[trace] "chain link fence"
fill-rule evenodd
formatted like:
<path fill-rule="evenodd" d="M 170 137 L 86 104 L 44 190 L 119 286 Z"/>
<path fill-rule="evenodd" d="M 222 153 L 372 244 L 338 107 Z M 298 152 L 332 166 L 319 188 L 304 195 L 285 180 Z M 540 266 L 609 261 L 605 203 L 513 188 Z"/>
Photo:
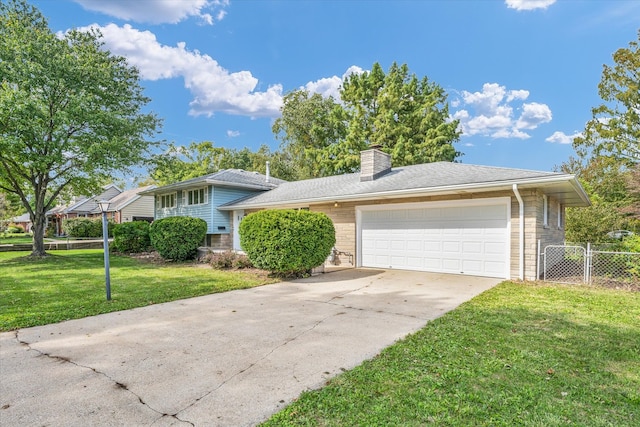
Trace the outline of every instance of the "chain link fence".
<path fill-rule="evenodd" d="M 640 290 L 640 253 L 634 252 L 622 252 L 606 250 L 606 247 L 592 248 L 591 245 L 567 244 L 565 245 L 547 245 L 540 253 L 540 261 L 541 271 L 538 275 L 542 280 L 559 283 L 581 283 L 613 287 L 618 287 Z"/>

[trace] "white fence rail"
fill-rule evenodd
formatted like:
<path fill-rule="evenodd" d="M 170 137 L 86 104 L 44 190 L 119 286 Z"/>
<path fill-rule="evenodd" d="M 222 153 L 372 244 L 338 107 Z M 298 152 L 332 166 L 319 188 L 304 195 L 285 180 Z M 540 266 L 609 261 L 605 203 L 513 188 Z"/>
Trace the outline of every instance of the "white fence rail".
<path fill-rule="evenodd" d="M 640 287 L 640 253 L 593 250 L 588 243 L 586 247 L 575 245 L 549 245 L 539 252 L 541 270 L 538 275 L 542 280 L 559 283 L 580 283 L 610 286 L 631 286 Z"/>

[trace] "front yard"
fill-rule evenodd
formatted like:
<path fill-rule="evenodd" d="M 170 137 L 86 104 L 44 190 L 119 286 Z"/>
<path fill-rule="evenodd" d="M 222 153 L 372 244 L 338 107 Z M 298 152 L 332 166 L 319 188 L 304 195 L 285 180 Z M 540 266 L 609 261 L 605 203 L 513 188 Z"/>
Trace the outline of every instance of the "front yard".
<path fill-rule="evenodd" d="M 298 400 L 266 422 L 264 426 L 368 426 L 373 425 L 436 426 L 636 426 L 640 424 L 640 292 L 580 286 L 504 282 L 427 325 L 420 331 L 393 345 L 374 358 L 330 381 L 321 390 L 305 392 Z M 40 261 L 22 258 L 29 253 L 0 253 L 0 330 L 5 331 L 229 290 L 253 287 L 272 282 L 266 275 L 243 272 L 222 272 L 192 264 L 158 264 L 112 255 L 112 302 L 105 299 L 102 250 L 52 251 L 53 256 Z"/>
<path fill-rule="evenodd" d="M 275 282 L 264 274 L 245 272 L 228 272 L 214 270 L 207 266 L 197 266 L 193 264 L 156 264 L 120 256 L 111 255 L 111 281 L 112 301 L 106 301 L 103 250 L 71 250 L 67 251 L 50 251 L 51 257 L 39 260 L 27 259 L 28 252 L 0 252 L 0 331 L 6 331 L 20 328 L 47 324 L 99 314 L 214 293 L 253 287 Z"/>
<path fill-rule="evenodd" d="M 577 286 L 520 284 L 505 282 L 429 324 L 420 331 L 388 348 L 376 357 L 330 381 L 321 390 L 304 393 L 298 400 L 263 425 L 268 426 L 513 426 L 640 426 L 640 293 Z"/>

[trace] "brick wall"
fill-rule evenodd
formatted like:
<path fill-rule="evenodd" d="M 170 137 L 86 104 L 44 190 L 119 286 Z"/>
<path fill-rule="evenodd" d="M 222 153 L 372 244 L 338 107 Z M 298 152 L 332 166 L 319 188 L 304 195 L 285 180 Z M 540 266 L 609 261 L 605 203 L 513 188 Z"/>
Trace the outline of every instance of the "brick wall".
<path fill-rule="evenodd" d="M 519 256 L 520 252 L 519 229 L 519 204 L 512 191 L 495 191 L 491 192 L 419 197 L 412 197 L 401 199 L 383 199 L 372 201 L 349 202 L 327 203 L 311 205 L 310 210 L 324 213 L 333 221 L 336 232 L 336 248 L 341 251 L 352 253 L 354 265 L 357 259 L 356 248 L 356 206 L 425 202 L 436 201 L 448 201 L 503 197 L 511 197 L 510 269 L 511 278 L 515 279 L 519 278 Z M 558 201 L 552 198 L 549 199 L 549 223 L 548 227 L 543 227 L 543 194 L 540 190 L 532 189 L 521 189 L 520 194 L 524 202 L 524 279 L 529 280 L 537 279 L 538 259 L 537 247 L 539 238 L 543 245 L 548 244 L 562 243 L 564 236 L 564 227 L 558 228 Z M 348 255 L 341 255 L 338 260 L 338 265 L 350 266 Z M 561 207 L 561 215 L 564 215 L 564 207 Z M 245 213 L 257 211 L 253 210 Z"/>

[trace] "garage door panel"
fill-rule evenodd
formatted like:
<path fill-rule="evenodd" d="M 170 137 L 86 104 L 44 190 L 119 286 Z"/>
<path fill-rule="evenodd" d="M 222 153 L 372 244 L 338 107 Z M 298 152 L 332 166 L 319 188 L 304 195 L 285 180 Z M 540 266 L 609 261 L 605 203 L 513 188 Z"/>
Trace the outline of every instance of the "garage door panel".
<path fill-rule="evenodd" d="M 398 268 L 453 273 L 507 277 L 509 244 L 508 227 L 508 210 L 507 201 L 501 204 L 465 206 L 462 202 L 459 206 L 439 207 L 383 208 L 379 210 L 363 210 L 360 217 L 362 261 L 363 266 L 387 268 Z"/>

